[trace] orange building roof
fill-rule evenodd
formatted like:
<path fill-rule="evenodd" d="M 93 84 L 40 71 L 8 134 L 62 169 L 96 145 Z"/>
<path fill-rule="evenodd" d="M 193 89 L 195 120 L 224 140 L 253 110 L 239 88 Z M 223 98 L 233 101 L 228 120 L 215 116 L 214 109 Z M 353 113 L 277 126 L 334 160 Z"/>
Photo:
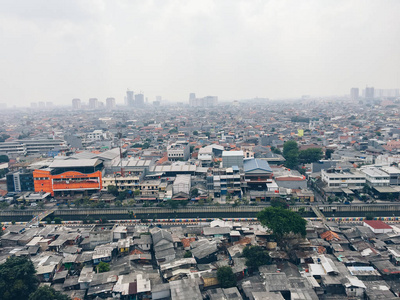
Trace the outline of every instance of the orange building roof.
<path fill-rule="evenodd" d="M 340 240 L 340 239 L 337 233 L 336 233 L 332 231 L 327 231 L 323 233 L 319 236 L 327 241 L 338 240 L 336 241 Z"/>

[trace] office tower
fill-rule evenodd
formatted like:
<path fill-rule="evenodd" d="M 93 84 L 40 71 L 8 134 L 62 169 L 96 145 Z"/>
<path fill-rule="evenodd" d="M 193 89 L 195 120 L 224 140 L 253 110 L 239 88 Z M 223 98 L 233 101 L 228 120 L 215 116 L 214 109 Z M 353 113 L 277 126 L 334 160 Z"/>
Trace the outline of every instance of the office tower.
<path fill-rule="evenodd" d="M 106 106 L 107 110 L 111 110 L 115 108 L 116 105 L 115 98 L 109 97 L 111 98 L 107 98 L 106 101 Z"/>
<path fill-rule="evenodd" d="M 98 99 L 96 98 L 90 98 L 89 101 L 89 109 L 97 109 L 98 107 Z"/>
<path fill-rule="evenodd" d="M 191 93 L 189 97 L 189 105 L 192 107 L 212 107 L 216 105 L 217 105 L 218 99 L 218 97 L 216 96 L 208 96 L 201 98 L 196 98 L 194 93 Z"/>
<path fill-rule="evenodd" d="M 381 98 L 381 97 L 388 98 L 392 98 L 399 97 L 400 95 L 400 90 L 398 89 L 375 89 L 374 92 L 374 97 Z"/>
<path fill-rule="evenodd" d="M 52 108 L 53 106 L 53 102 L 46 102 L 46 108 Z"/>
<path fill-rule="evenodd" d="M 129 90 L 125 93 L 127 93 L 126 99 L 126 103 L 128 107 L 134 107 L 134 92 Z"/>
<path fill-rule="evenodd" d="M 72 107 L 74 110 L 78 110 L 81 109 L 81 100 L 79 98 L 76 98 L 72 99 Z"/>
<path fill-rule="evenodd" d="M 366 87 L 365 92 L 365 97 L 366 99 L 370 99 L 370 100 L 374 99 L 374 87 Z"/>
<path fill-rule="evenodd" d="M 142 94 L 136 94 L 135 97 L 135 106 L 139 107 L 143 107 L 144 105 L 144 95 Z"/>
<path fill-rule="evenodd" d="M 359 88 L 351 88 L 350 93 L 350 99 L 353 101 L 357 101 L 359 97 Z"/>
<path fill-rule="evenodd" d="M 38 107 L 41 109 L 47 108 L 46 107 L 46 106 L 45 102 L 41 101 L 38 103 Z"/>
<path fill-rule="evenodd" d="M 189 104 L 190 106 L 194 106 L 194 102 L 196 101 L 196 94 L 194 93 L 190 93 L 189 96 Z"/>

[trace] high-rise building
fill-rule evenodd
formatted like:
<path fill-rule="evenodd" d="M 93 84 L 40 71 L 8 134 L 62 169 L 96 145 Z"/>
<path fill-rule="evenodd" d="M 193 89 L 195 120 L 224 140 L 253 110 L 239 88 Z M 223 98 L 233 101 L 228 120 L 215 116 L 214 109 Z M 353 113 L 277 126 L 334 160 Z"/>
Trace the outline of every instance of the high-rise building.
<path fill-rule="evenodd" d="M 135 106 L 139 107 L 143 107 L 144 105 L 144 94 L 136 94 L 135 97 Z"/>
<path fill-rule="evenodd" d="M 98 107 L 98 99 L 96 98 L 90 98 L 89 101 L 89 109 L 97 109 Z"/>
<path fill-rule="evenodd" d="M 350 97 L 352 101 L 357 101 L 359 97 L 359 88 L 351 88 L 350 93 Z"/>
<path fill-rule="evenodd" d="M 53 108 L 53 102 L 46 102 L 46 108 Z"/>
<path fill-rule="evenodd" d="M 115 108 L 116 105 L 115 98 L 110 97 L 106 99 L 106 106 L 107 110 L 111 110 Z"/>
<path fill-rule="evenodd" d="M 79 98 L 76 98 L 72 99 L 72 107 L 74 110 L 78 110 L 81 109 L 81 100 Z"/>
<path fill-rule="evenodd" d="M 400 90 L 398 89 L 375 89 L 374 92 L 374 97 L 385 98 L 392 98 L 399 97 L 400 95 Z"/>
<path fill-rule="evenodd" d="M 134 92 L 129 90 L 125 93 L 127 94 L 126 99 L 126 105 L 129 107 L 134 107 Z"/>
<path fill-rule="evenodd" d="M 365 92 L 365 97 L 366 99 L 370 99 L 370 100 L 374 99 L 374 87 L 366 87 Z"/>
<path fill-rule="evenodd" d="M 38 107 L 41 109 L 47 108 L 46 107 L 46 106 L 45 102 L 41 101 L 38 103 Z"/>
<path fill-rule="evenodd" d="M 201 98 L 196 98 L 195 94 L 193 93 L 192 92 L 189 96 L 189 105 L 193 107 L 212 107 L 216 105 L 217 105 L 218 99 L 218 97 L 216 96 L 208 96 Z"/>
<path fill-rule="evenodd" d="M 37 107 L 37 103 L 35 102 L 31 102 L 30 104 L 31 108 L 32 108 L 36 109 Z"/>

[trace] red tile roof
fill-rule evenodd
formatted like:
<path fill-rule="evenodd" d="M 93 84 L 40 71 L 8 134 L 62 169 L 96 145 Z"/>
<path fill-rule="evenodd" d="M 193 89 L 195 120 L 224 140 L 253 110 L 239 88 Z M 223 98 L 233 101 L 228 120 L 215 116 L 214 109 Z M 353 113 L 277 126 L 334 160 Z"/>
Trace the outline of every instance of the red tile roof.
<path fill-rule="evenodd" d="M 368 224 L 370 226 L 375 229 L 392 229 L 392 227 L 385 223 L 379 220 L 365 220 L 364 223 Z"/>

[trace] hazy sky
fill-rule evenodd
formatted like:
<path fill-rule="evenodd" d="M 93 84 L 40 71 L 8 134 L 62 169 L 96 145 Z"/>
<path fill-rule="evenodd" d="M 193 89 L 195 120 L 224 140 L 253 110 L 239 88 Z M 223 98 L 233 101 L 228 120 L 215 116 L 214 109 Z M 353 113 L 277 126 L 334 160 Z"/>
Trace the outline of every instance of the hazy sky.
<path fill-rule="evenodd" d="M 363 88 L 366 84 L 379 88 L 400 88 L 400 1 L 339 0 L 327 1 L 241 0 L 154 1 L 136 0 L 120 0 L 106 1 L 84 0 L 47 1 L 41 0 L 2 0 L 0 7 L 0 101 L 13 105 L 22 105 L 40 101 L 51 101 L 70 105 L 72 98 L 77 97 L 86 102 L 90 96 L 103 101 L 112 95 L 121 104 L 127 88 L 144 93 L 152 102 L 157 94 L 168 100 L 188 102 L 188 93 L 195 92 L 198 96 L 217 95 L 220 100 L 259 97 L 277 98 L 310 95 L 345 95 L 352 86 Z"/>

